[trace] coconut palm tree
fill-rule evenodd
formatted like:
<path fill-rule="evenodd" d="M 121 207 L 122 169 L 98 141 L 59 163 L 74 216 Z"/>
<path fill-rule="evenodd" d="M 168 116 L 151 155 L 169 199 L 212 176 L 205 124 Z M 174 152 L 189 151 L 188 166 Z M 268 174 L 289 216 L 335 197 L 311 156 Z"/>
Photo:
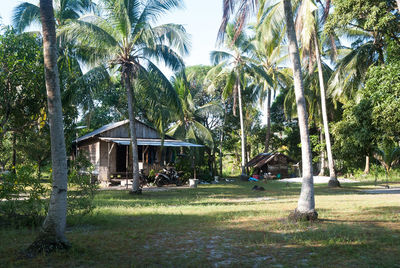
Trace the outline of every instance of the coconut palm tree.
<path fill-rule="evenodd" d="M 173 85 L 179 97 L 180 104 L 179 109 L 175 109 L 175 113 L 172 117 L 174 120 L 167 132 L 167 135 L 190 142 L 205 145 L 210 157 L 214 148 L 214 140 L 211 131 L 205 125 L 205 116 L 210 113 L 214 114 L 216 117 L 221 112 L 219 104 L 212 102 L 199 105 L 197 95 L 201 95 L 202 91 L 192 87 L 190 85 L 183 74 L 179 74 L 173 78 Z M 196 178 L 196 174 L 194 153 L 193 151 L 192 165 L 194 172 L 193 176 Z M 210 166 L 210 173 L 212 169 L 212 163 Z"/>
<path fill-rule="evenodd" d="M 242 89 L 246 87 L 246 74 L 257 75 L 264 78 L 265 82 L 272 86 L 272 82 L 268 74 L 261 68 L 257 65 L 254 52 L 255 48 L 249 37 L 243 32 L 242 32 L 236 36 L 236 30 L 233 24 L 228 24 L 226 30 L 225 47 L 230 51 L 212 51 L 210 55 L 212 63 L 217 66 L 210 70 L 209 74 L 217 79 L 221 76 L 227 77 L 226 85 L 223 94 L 224 98 L 232 94 L 234 99 L 233 111 L 235 116 L 236 111 L 237 101 L 238 100 L 240 124 L 241 128 L 241 166 L 242 174 L 245 174 L 246 158 L 246 137 L 243 118 Z"/>
<path fill-rule="evenodd" d="M 279 88 L 286 87 L 290 82 L 291 78 L 288 68 L 282 67 L 282 63 L 287 59 L 287 55 L 284 51 L 284 46 L 282 46 L 282 40 L 284 37 L 284 32 L 281 32 L 274 34 L 267 33 L 263 27 L 259 27 L 256 40 L 254 41 L 256 58 L 259 65 L 271 78 L 272 87 L 267 81 L 261 77 L 261 79 L 258 83 L 257 89 L 260 89 L 259 98 L 262 106 L 267 98 L 266 109 L 267 124 L 266 126 L 267 130 L 266 134 L 264 152 L 268 152 L 270 140 L 271 118 L 270 112 L 272 95 L 272 91 L 276 92 Z"/>
<path fill-rule="evenodd" d="M 305 101 L 301 66 L 299 52 L 293 18 L 291 0 L 283 0 L 286 25 L 289 51 L 289 55 L 291 62 L 293 72 L 294 84 L 296 98 L 298 121 L 300 132 L 302 155 L 302 172 L 303 178 L 301 192 L 297 207 L 294 213 L 292 214 L 295 219 L 305 219 L 310 220 L 317 218 L 317 213 L 315 210 L 314 189 L 313 184 L 313 173 L 312 162 L 311 147 L 308 129 L 308 118 Z"/>
<path fill-rule="evenodd" d="M 202 118 L 204 114 L 208 112 L 219 113 L 220 108 L 218 104 L 212 102 L 202 105 L 198 105 L 195 100 L 196 98 L 196 93 L 200 94 L 202 92 L 195 92 L 190 89 L 190 85 L 183 75 L 178 75 L 173 78 L 173 85 L 177 93 L 180 102 L 179 109 L 177 109 L 174 117 L 175 119 L 168 131 L 167 134 L 177 138 L 196 143 L 203 144 L 212 149 L 214 146 L 214 141 L 210 130 L 202 124 Z"/>
<path fill-rule="evenodd" d="M 297 107 L 298 121 L 302 146 L 302 156 L 303 178 L 302 187 L 300 197 L 298 202 L 298 206 L 292 215 L 297 219 L 308 219 L 308 220 L 317 218 L 317 213 L 315 210 L 315 205 L 313 181 L 312 162 L 311 148 L 309 136 L 307 114 L 302 77 L 300 58 L 293 18 L 292 5 L 290 0 L 283 0 L 283 7 L 288 43 L 289 56 L 292 66 Z M 230 14 L 236 11 L 235 8 L 236 4 L 241 3 L 239 6 L 240 21 L 239 26 L 244 23 L 250 9 L 255 6 L 258 2 L 257 0 L 245 0 L 241 1 L 235 0 L 227 0 L 223 2 L 223 21 L 221 25 L 226 24 Z M 224 31 L 220 28 L 220 33 Z"/>
<path fill-rule="evenodd" d="M 134 94 L 134 89 L 139 81 L 138 78 L 150 71 L 165 80 L 166 78 L 152 60 L 162 61 L 174 70 L 181 70 L 184 66 L 180 57 L 172 48 L 178 49 L 181 54 L 187 53 L 189 48 L 187 35 L 182 25 L 169 24 L 153 27 L 151 23 L 156 21 L 159 16 L 172 9 L 180 6 L 181 1 L 175 0 L 158 1 L 154 0 L 145 1 L 123 0 L 102 0 L 98 5 L 102 8 L 101 17 L 94 14 L 70 22 L 62 28 L 61 34 L 68 40 L 77 44 L 79 53 L 87 63 L 94 65 L 107 62 L 110 67 L 117 67 L 121 75 L 121 82 L 124 86 L 127 94 L 131 141 L 133 169 L 133 184 L 132 193 L 140 193 L 139 184 L 138 154 L 135 127 L 135 120 L 136 108 Z"/>
<path fill-rule="evenodd" d="M 51 141 L 52 175 L 53 181 L 49 209 L 38 238 L 30 246 L 27 251 L 28 254 L 33 255 L 43 251 L 48 252 L 57 249 L 69 248 L 69 244 L 65 236 L 66 219 L 67 209 L 67 162 L 64 135 L 63 117 L 57 63 L 57 48 L 54 16 L 52 4 L 52 0 L 40 0 L 40 17 L 42 25 L 44 54 L 45 75 L 48 104 L 48 111 Z"/>
<path fill-rule="evenodd" d="M 298 6 L 296 7 L 297 13 L 295 26 L 297 35 L 300 41 L 304 65 L 308 65 L 309 73 L 313 72 L 315 62 L 317 62 L 317 66 L 320 89 L 321 111 L 323 122 L 328 159 L 330 174 L 329 186 L 340 186 L 339 182 L 336 177 L 330 139 L 329 128 L 326 105 L 325 86 L 321 57 L 320 52 L 321 46 L 318 37 L 318 12 L 317 6 L 313 0 L 303 0 L 298 2 Z M 264 20 L 268 19 L 268 22 L 274 22 L 267 28 L 272 28 L 273 32 L 283 28 L 282 24 L 284 23 L 279 12 L 279 2 L 274 5 L 266 7 L 264 7 L 266 13 L 261 13 L 262 19 Z M 326 19 L 327 10 L 329 12 L 330 1 L 327 1 L 326 6 L 323 6 L 324 13 L 323 18 Z M 264 6 L 265 2 L 266 1 L 262 1 Z M 330 40 L 335 40 L 331 38 Z"/>

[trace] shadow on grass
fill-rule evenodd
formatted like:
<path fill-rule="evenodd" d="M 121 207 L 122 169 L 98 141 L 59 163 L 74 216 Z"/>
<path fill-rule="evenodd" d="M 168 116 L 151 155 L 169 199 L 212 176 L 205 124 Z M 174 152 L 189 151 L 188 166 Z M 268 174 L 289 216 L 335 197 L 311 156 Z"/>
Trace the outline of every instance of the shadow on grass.
<path fill-rule="evenodd" d="M 28 261 L 7 257 L 2 246 L 0 256 L 8 258 L 6 263 L 22 266 L 49 265 L 56 262 L 59 267 L 65 266 L 140 267 L 199 267 L 226 266 L 263 267 L 277 265 L 288 267 L 300 266 L 319 267 L 396 267 L 400 248 L 398 241 L 400 232 L 373 224 L 356 224 L 325 220 L 312 223 L 292 223 L 285 220 L 270 220 L 266 217 L 262 222 L 252 222 L 251 228 L 239 224 L 225 225 L 216 224 L 219 220 L 234 217 L 231 213 L 222 213 L 218 215 L 168 215 L 164 214 L 131 216 L 122 218 L 118 215 L 108 215 L 114 227 L 108 226 L 107 230 L 94 228 L 87 230 L 81 227 L 70 228 L 67 234 L 74 246 L 71 251 L 57 253 Z M 251 216 L 255 211 L 242 211 L 241 217 Z M 95 220 L 94 224 L 105 224 Z"/>
<path fill-rule="evenodd" d="M 399 212 L 400 206 L 386 206 L 362 209 L 359 213 L 367 220 L 352 220 L 344 221 L 325 218 L 315 223 L 291 223 L 284 219 L 277 219 L 290 212 L 285 210 L 271 213 L 266 206 L 263 210 L 242 209 L 225 211 L 200 209 L 207 206 L 232 206 L 231 202 L 242 199 L 254 199 L 266 197 L 274 197 L 280 200 L 290 197 L 297 199 L 300 189 L 299 185 L 283 185 L 273 182 L 265 184 L 256 184 L 265 188 L 265 192 L 250 191 L 254 184 L 246 183 L 201 186 L 196 189 L 186 189 L 177 191 L 147 192 L 141 196 L 131 196 L 125 191 L 101 191 L 96 198 L 96 205 L 101 208 L 91 215 L 69 217 L 67 236 L 74 246 L 71 251 L 57 253 L 31 260 L 20 260 L 12 254 L 18 249 L 24 248 L 27 241 L 31 241 L 36 233 L 17 230 L 0 231 L 2 241 L 0 245 L 0 260 L 5 266 L 26 267 L 56 266 L 61 267 L 134 267 L 200 267 L 225 266 L 262 267 L 276 265 L 287 267 L 301 266 L 322 267 L 333 266 L 356 267 L 396 267 L 400 249 L 400 232 L 383 225 L 392 220 L 379 215 L 391 215 Z M 341 195 L 356 187 L 351 186 L 333 190 L 325 186 L 316 186 L 316 194 Z M 323 215 L 330 215 L 330 210 L 318 209 Z M 186 206 L 194 206 L 189 211 Z M 233 201 L 223 202 L 224 199 Z"/>

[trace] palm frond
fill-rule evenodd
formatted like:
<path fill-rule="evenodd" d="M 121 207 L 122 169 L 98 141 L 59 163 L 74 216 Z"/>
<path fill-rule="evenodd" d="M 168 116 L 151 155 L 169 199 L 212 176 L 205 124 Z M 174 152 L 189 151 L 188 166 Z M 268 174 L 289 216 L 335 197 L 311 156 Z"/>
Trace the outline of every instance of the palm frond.
<path fill-rule="evenodd" d="M 23 2 L 14 8 L 12 18 L 12 24 L 15 29 L 19 32 L 23 32 L 26 28 L 34 23 L 40 24 L 40 13 L 39 6 L 27 2 Z"/>

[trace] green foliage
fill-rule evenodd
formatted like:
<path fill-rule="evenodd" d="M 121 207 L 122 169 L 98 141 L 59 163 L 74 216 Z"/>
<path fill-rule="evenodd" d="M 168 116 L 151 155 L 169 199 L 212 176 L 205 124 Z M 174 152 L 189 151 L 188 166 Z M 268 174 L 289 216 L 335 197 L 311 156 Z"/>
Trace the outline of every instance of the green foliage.
<path fill-rule="evenodd" d="M 379 131 L 379 140 L 389 140 L 400 141 L 400 76 L 400 62 L 398 62 L 370 68 L 365 88 L 362 93 L 363 98 L 371 100 L 372 107 L 371 114 L 374 127 Z"/>
<path fill-rule="evenodd" d="M 23 131 L 26 127 L 37 124 L 44 115 L 44 108 L 46 103 L 44 77 L 43 57 L 40 38 L 33 34 L 16 34 L 14 30 L 7 28 L 4 33 L 0 35 L 0 132 L 0 139 L 8 131 Z"/>
<path fill-rule="evenodd" d="M 396 0 L 333 0 L 334 7 L 334 11 L 328 18 L 326 28 L 328 32 L 340 28 L 346 28 L 350 25 L 368 31 L 378 32 L 381 34 L 390 36 L 391 38 L 400 31 L 399 24 L 399 12 L 397 8 Z"/>
<path fill-rule="evenodd" d="M 7 174 L 0 175 L 0 201 L 0 222 L 3 222 L 8 225 L 17 226 L 37 226 L 42 222 L 47 212 L 48 199 L 47 199 L 49 192 L 45 186 L 34 176 L 36 167 L 29 165 L 18 165 L 15 169 L 15 174 L 11 172 Z"/>
<path fill-rule="evenodd" d="M 83 215 L 92 212 L 95 207 L 93 202 L 98 186 L 96 182 L 92 180 L 91 174 L 93 170 L 93 168 L 89 160 L 86 159 L 84 155 L 79 155 L 75 161 L 71 163 L 71 167 L 69 171 L 68 180 L 68 206 L 67 211 L 68 215 L 74 215 L 78 214 Z"/>
<path fill-rule="evenodd" d="M 362 167 L 364 160 L 367 155 L 371 155 L 375 146 L 377 134 L 377 131 L 373 124 L 373 119 L 371 115 L 372 107 L 372 102 L 368 99 L 363 99 L 357 104 L 351 102 L 347 103 L 344 107 L 342 120 L 336 123 L 332 124 L 332 133 L 335 141 L 333 147 L 333 152 L 336 158 L 345 162 L 344 166 L 348 168 L 355 167 Z"/>
<path fill-rule="evenodd" d="M 387 177 L 388 176 L 393 167 L 399 163 L 400 157 L 400 148 L 396 143 L 390 142 L 384 142 L 379 144 L 377 149 L 375 151 L 374 156 L 381 164 L 385 169 L 386 173 Z"/>

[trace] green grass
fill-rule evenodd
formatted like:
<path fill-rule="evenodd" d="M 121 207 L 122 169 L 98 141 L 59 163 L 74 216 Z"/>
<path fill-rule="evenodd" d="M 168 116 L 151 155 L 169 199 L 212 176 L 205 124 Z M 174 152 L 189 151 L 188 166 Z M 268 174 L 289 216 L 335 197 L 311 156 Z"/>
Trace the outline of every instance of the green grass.
<path fill-rule="evenodd" d="M 400 267 L 400 202 L 399 195 L 373 195 L 362 193 L 363 189 L 374 187 L 372 182 L 352 184 L 345 184 L 339 189 L 331 189 L 323 185 L 316 185 L 316 205 L 320 221 L 312 223 L 291 223 L 286 220 L 287 216 L 296 206 L 301 184 L 288 184 L 276 182 L 256 183 L 265 188 L 266 192 L 257 192 L 251 191 L 253 184 L 239 182 L 230 184 L 201 185 L 196 189 L 183 189 L 159 192 L 146 192 L 141 196 L 136 197 L 128 195 L 126 191 L 100 191 L 95 200 L 97 208 L 92 215 L 72 217 L 68 219 L 67 237 L 73 245 L 71 250 L 25 260 L 19 257 L 20 250 L 26 248 L 35 237 L 37 230 L 23 229 L 0 229 L 0 267 L 219 267 Z"/>

